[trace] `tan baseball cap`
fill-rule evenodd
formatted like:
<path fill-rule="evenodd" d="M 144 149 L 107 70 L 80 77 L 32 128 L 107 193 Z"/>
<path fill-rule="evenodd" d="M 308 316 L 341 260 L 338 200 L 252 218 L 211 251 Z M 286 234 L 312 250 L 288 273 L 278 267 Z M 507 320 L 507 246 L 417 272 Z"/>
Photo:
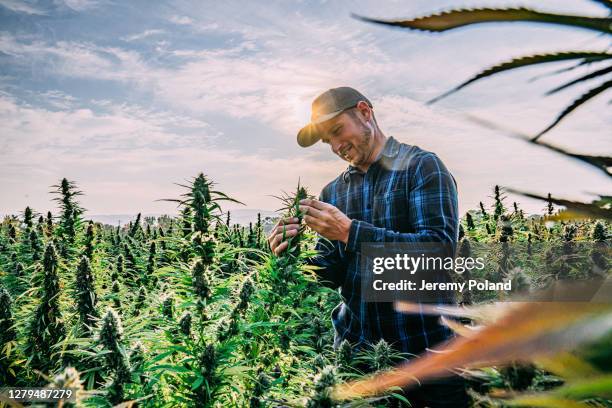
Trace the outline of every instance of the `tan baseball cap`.
<path fill-rule="evenodd" d="M 333 118 L 337 116 L 346 110 L 354 107 L 361 101 L 365 101 L 372 109 L 372 104 L 363 94 L 351 87 L 340 87 L 330 89 L 320 95 L 312 102 L 311 121 L 298 132 L 297 137 L 298 144 L 302 147 L 308 147 L 314 144 L 321 139 L 317 125 Z"/>

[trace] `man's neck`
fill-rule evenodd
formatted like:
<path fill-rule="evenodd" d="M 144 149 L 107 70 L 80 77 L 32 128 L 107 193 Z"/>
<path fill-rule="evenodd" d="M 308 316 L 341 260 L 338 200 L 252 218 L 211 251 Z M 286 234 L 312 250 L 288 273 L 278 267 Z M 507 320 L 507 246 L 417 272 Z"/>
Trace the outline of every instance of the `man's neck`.
<path fill-rule="evenodd" d="M 365 173 L 369 169 L 370 165 L 376 162 L 379 158 L 383 150 L 387 140 L 387 138 L 380 129 L 376 128 L 374 134 L 374 146 L 366 162 L 366 163 L 356 166 L 360 170 Z"/>

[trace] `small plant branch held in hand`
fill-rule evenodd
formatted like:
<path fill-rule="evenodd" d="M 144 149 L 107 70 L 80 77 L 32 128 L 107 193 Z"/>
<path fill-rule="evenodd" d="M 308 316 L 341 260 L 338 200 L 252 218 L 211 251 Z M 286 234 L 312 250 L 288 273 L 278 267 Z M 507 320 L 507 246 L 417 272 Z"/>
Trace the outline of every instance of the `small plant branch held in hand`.
<path fill-rule="evenodd" d="M 290 194 L 283 192 L 283 196 L 273 196 L 282 202 L 283 206 L 277 211 L 282 211 L 282 217 L 271 233 L 269 240 L 270 248 L 275 255 L 279 256 L 283 251 L 291 258 L 297 259 L 301 251 L 300 240 L 305 227 L 302 223 L 304 215 L 300 205 L 300 201 L 305 199 L 312 198 L 305 187 L 301 186 L 299 180 L 295 194 Z"/>
<path fill-rule="evenodd" d="M 286 205 L 278 211 L 284 211 L 283 217 L 272 232 L 269 239 L 270 248 L 274 254 L 278 256 L 284 251 L 294 257 L 300 256 L 300 237 L 306 227 L 301 224 L 303 220 L 306 225 L 328 240 L 337 240 L 347 244 L 352 220 L 333 205 L 317 200 L 308 194 L 305 188 L 298 184 L 297 192 L 291 195 L 286 194 L 278 198 Z"/>
<path fill-rule="evenodd" d="M 347 244 L 352 220 L 333 205 L 313 199 L 305 199 L 300 201 L 300 208 L 304 214 L 304 219 L 308 226 L 327 239 L 340 241 Z"/>

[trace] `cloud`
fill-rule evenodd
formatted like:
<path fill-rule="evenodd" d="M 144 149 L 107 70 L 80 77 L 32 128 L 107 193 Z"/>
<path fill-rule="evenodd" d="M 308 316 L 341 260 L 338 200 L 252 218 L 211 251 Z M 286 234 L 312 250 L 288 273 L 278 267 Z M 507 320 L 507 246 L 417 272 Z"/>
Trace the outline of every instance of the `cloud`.
<path fill-rule="evenodd" d="M 192 32 L 201 34 L 204 33 L 216 32 L 220 31 L 227 32 L 227 27 L 222 27 L 222 25 L 216 22 L 209 22 L 205 23 L 186 16 L 171 15 L 168 19 L 168 21 L 176 25 L 188 27 L 192 30 Z M 239 32 L 236 30 L 231 30 L 234 32 Z"/>
<path fill-rule="evenodd" d="M 94 8 L 100 5 L 100 2 L 95 0 L 56 0 L 58 2 L 75 11 L 83 11 Z"/>
<path fill-rule="evenodd" d="M 141 40 L 152 36 L 156 36 L 165 33 L 165 30 L 157 29 L 150 29 L 144 31 L 140 33 L 129 36 L 123 37 L 122 39 L 128 42 L 139 40 Z"/>
<path fill-rule="evenodd" d="M 113 65 L 109 59 L 103 57 L 95 50 L 99 48 L 87 43 L 59 41 L 52 45 L 40 40 L 36 40 L 28 42 L 19 41 L 16 37 L 3 31 L 0 35 L 0 51 L 12 57 L 12 63 L 26 67 L 32 66 L 33 62 L 39 61 L 48 63 L 41 68 L 50 73 L 62 73 L 66 76 L 93 76 L 110 69 Z"/>
<path fill-rule="evenodd" d="M 61 177 L 67 177 L 77 181 L 86 194 L 83 204 L 93 213 L 114 213 L 150 208 L 157 212 L 173 212 L 173 204 L 154 202 L 158 199 L 177 197 L 182 193 L 174 184 L 203 171 L 215 180 L 223 190 L 243 201 L 273 209 L 277 201 L 265 195 L 277 194 L 280 188 L 290 190 L 300 177 L 309 183 L 320 185 L 339 169 L 338 162 L 319 163 L 315 168 L 307 156 L 299 158 L 270 158 L 213 145 L 217 136 L 209 125 L 194 118 L 182 117 L 166 112 L 153 112 L 138 106 L 118 106 L 108 112 L 98 113 L 85 108 L 54 112 L 20 103 L 7 93 L 0 95 L 0 120 L 4 122 L 0 158 L 0 185 L 10 188 L 12 194 L 3 201 L 0 213 L 11 213 L 19 210 L 25 196 L 29 196 L 28 204 L 42 210 L 54 207 L 44 192 Z"/>
<path fill-rule="evenodd" d="M 17 0 L 0 0 L 0 5 L 12 11 L 17 13 L 21 13 L 33 15 L 45 15 L 46 11 L 38 8 L 31 4 L 30 2 Z"/>
<path fill-rule="evenodd" d="M 62 110 L 67 110 L 73 108 L 76 102 L 77 101 L 75 97 L 59 90 L 50 90 L 41 93 L 37 93 L 31 92 L 31 94 L 35 94 L 36 96 L 41 102 L 44 101 L 49 105 L 54 108 Z"/>
<path fill-rule="evenodd" d="M 341 84 L 354 85 L 370 94 L 394 92 L 400 83 L 408 93 L 426 100 L 474 72 L 474 63 L 456 59 L 452 61 L 452 74 L 447 66 L 435 62 L 466 51 L 462 46 L 455 47 L 450 55 L 447 46 L 436 47 L 436 40 L 428 41 L 427 53 L 400 43 L 395 51 L 370 34 L 371 26 L 351 21 L 351 30 L 340 24 L 329 24 L 318 19 L 300 15 L 280 17 L 266 9 L 265 24 L 242 24 L 241 20 L 224 22 L 224 26 L 197 19 L 197 12 L 187 19 L 178 15 L 171 16 L 170 21 L 201 27 L 212 23 L 218 33 L 240 33 L 242 40 L 231 46 L 196 49 L 157 47 L 158 52 L 175 57 L 173 66 L 152 65 L 138 50 L 96 45 L 80 41 L 61 41 L 51 44 L 40 41 L 23 43 L 5 33 L 0 48 L 25 65 L 36 59 L 50 62 L 43 67 L 59 76 L 118 81 L 154 92 L 156 96 L 181 109 L 198 112 L 222 109 L 224 114 L 240 118 L 250 117 L 269 125 L 279 132 L 291 134 L 308 119 L 307 111 L 310 100 L 324 89 Z M 127 41 L 146 40 L 165 31 L 158 29 L 150 29 L 123 38 Z M 486 53 L 489 62 L 497 55 L 507 55 L 506 47 L 497 47 L 495 53 Z M 406 47 L 413 53 L 411 59 L 398 56 Z M 402 38 L 397 32 L 388 31 L 383 37 Z M 487 92 L 487 87 L 478 88 L 480 93 Z"/>
<path fill-rule="evenodd" d="M 53 0 L 48 2 L 13 0 L 0 0 L 0 5 L 16 13 L 20 13 L 34 16 L 41 15 L 49 15 L 58 10 L 65 8 L 78 12 L 88 10 L 99 6 L 101 1 L 93 0 Z M 45 7 L 39 7 L 43 3 Z"/>
<path fill-rule="evenodd" d="M 192 25 L 194 22 L 194 20 L 186 16 L 182 16 L 174 15 L 169 18 L 169 21 L 175 24 L 180 25 Z"/>
<path fill-rule="evenodd" d="M 291 133 L 307 118 L 302 109 L 316 93 L 339 82 L 362 83 L 374 76 L 388 76 L 403 69 L 404 62 L 391 63 L 377 47 L 370 46 L 358 65 L 354 60 L 358 48 L 366 45 L 368 39 L 344 34 L 339 27 L 331 27 L 308 20 L 299 20 L 301 27 L 282 24 L 282 30 L 290 29 L 301 38 L 295 40 L 268 33 L 269 27 L 258 30 L 245 30 L 245 39 L 235 46 L 216 50 L 173 50 L 170 54 L 187 60 L 172 69 L 153 66 L 146 63 L 139 52 L 118 47 L 103 47 L 90 43 L 74 41 L 61 41 L 51 44 L 38 40 L 26 43 L 5 32 L 0 39 L 0 50 L 14 57 L 14 61 L 27 67 L 33 60 L 45 61 L 44 68 L 59 76 L 121 81 L 155 90 L 157 96 L 182 109 L 199 112 L 222 108 L 223 113 L 239 118 L 251 117 L 272 126 L 277 130 Z M 309 46 L 305 51 L 297 45 L 325 38 L 336 38 L 350 45 L 347 49 L 340 49 Z M 148 30 L 124 39 L 128 40 L 143 39 L 158 34 L 160 30 Z M 362 69 L 363 63 L 368 66 L 367 72 Z M 336 70 L 338 65 L 344 68 L 341 72 Z"/>
<path fill-rule="evenodd" d="M 154 79 L 151 75 L 156 73 L 156 69 L 150 69 L 143 61 L 139 52 L 111 46 L 99 46 L 85 41 L 60 41 L 50 44 L 41 40 L 21 41 L 11 34 L 3 31 L 0 35 L 0 51 L 11 57 L 11 63 L 22 68 L 36 73 L 54 77 L 85 78 L 99 81 L 104 80 L 127 82 L 137 85 L 148 78 Z"/>
<path fill-rule="evenodd" d="M 89 150 L 102 151 L 136 150 L 146 147 L 160 150 L 192 145 L 201 147 L 213 141 L 218 135 L 206 122 L 190 117 L 162 111 L 153 111 L 137 106 L 124 104 L 107 106 L 104 110 L 94 110 L 79 105 L 72 97 L 69 110 L 52 111 L 22 103 L 5 93 L 0 97 L 0 116 L 4 124 L 4 133 L 3 148 L 0 154 L 4 161 L 3 166 L 9 166 L 35 150 L 39 153 L 43 151 L 49 154 L 79 155 Z M 45 94 L 57 95 L 53 91 Z"/>

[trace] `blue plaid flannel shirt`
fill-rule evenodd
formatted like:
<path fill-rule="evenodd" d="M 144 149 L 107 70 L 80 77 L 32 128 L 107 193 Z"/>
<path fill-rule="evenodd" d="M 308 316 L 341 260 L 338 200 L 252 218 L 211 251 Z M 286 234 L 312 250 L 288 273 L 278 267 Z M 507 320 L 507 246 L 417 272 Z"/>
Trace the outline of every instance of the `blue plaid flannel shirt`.
<path fill-rule="evenodd" d="M 384 339 L 401 352 L 417 354 L 434 345 L 453 336 L 451 330 L 439 323 L 439 316 L 400 313 L 395 311 L 392 303 L 372 303 L 361 300 L 361 283 L 359 277 L 360 243 L 377 242 L 442 242 L 456 244 L 458 231 L 458 212 L 456 182 L 439 158 L 433 153 L 397 141 L 394 137 L 389 137 L 379 158 L 365 173 L 351 166 L 322 190 L 319 199 L 335 206 L 353 220 L 347 244 L 337 241 L 328 241 L 320 237 L 316 245 L 320 255 L 310 260 L 311 264 L 321 267 L 316 273 L 324 284 L 334 288 L 339 288 L 344 301 L 333 310 L 332 319 L 335 330 L 335 348 L 345 339 L 359 347 Z"/>

